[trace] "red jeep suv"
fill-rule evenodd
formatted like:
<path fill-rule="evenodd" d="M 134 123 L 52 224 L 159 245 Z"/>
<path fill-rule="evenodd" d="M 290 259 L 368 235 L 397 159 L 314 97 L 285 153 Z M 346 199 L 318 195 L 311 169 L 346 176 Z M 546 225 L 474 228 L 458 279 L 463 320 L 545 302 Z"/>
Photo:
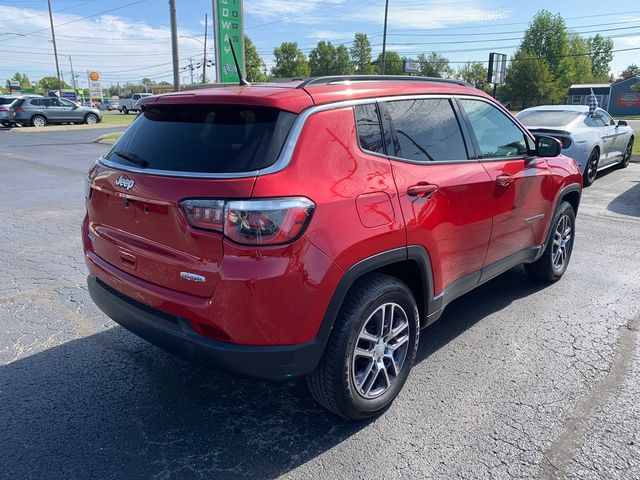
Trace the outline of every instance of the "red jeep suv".
<path fill-rule="evenodd" d="M 582 177 L 574 160 L 559 155 L 561 147 L 555 138 L 533 136 L 494 99 L 462 82 L 414 77 L 320 77 L 288 84 L 216 87 L 143 98 L 141 115 L 89 171 L 82 234 L 90 294 L 101 310 L 130 331 L 172 352 L 238 374 L 272 380 L 306 376 L 310 392 L 321 405 L 345 418 L 360 419 L 381 413 L 399 393 L 412 367 L 421 330 L 439 318 L 448 302 L 520 263 L 536 279 L 551 281 L 561 278 L 571 258 Z"/>

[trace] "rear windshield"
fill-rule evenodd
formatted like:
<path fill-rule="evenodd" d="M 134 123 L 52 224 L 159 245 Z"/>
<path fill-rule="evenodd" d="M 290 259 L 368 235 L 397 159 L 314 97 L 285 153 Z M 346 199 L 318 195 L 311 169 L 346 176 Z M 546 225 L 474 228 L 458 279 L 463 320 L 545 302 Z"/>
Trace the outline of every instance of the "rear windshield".
<path fill-rule="evenodd" d="M 0 105 L 6 105 L 11 104 L 14 100 L 15 102 L 16 98 L 2 97 L 0 97 Z"/>
<path fill-rule="evenodd" d="M 104 157 L 110 161 L 132 167 L 181 172 L 208 173 L 226 173 L 251 171 L 268 167 L 276 161 L 296 114 L 271 108 L 239 106 L 210 106 L 165 106 L 147 107 Z"/>
<path fill-rule="evenodd" d="M 526 126 L 563 126 L 571 122 L 583 114 L 581 112 L 556 110 L 533 110 L 531 111 L 524 111 L 517 114 L 516 117 L 520 122 Z"/>

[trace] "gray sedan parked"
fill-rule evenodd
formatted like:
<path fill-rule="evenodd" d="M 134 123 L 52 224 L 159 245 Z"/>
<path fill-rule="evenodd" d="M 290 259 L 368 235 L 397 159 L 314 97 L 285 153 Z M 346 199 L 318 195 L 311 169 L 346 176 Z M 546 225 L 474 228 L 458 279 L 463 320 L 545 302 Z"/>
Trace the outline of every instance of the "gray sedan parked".
<path fill-rule="evenodd" d="M 9 119 L 14 122 L 24 126 L 29 126 L 42 127 L 48 124 L 59 123 L 80 123 L 95 124 L 101 121 L 102 117 L 101 113 L 97 108 L 81 107 L 67 99 L 54 97 L 44 97 L 40 98 L 24 98 L 12 103 L 9 109 Z"/>

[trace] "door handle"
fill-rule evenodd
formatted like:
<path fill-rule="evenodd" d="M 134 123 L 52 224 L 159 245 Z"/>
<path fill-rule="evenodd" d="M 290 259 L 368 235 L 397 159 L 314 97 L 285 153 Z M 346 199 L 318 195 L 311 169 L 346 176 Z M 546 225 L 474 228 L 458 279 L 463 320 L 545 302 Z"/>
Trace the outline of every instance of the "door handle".
<path fill-rule="evenodd" d="M 496 179 L 496 183 L 497 185 L 502 187 L 506 187 L 513 183 L 514 179 L 511 175 L 505 174 L 500 174 Z"/>
<path fill-rule="evenodd" d="M 426 198 L 430 197 L 434 193 L 438 190 L 438 186 L 433 184 L 423 183 L 422 182 L 415 185 L 408 187 L 407 191 L 407 195 L 411 197 Z"/>

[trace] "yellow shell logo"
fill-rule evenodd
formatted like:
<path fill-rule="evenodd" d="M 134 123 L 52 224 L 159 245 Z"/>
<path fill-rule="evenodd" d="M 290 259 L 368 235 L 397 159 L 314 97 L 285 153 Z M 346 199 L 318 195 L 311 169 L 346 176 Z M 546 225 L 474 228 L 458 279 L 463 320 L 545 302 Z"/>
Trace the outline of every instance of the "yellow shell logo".
<path fill-rule="evenodd" d="M 99 72 L 93 71 L 91 73 L 90 71 L 89 78 L 93 81 L 98 81 L 100 78 Z"/>

